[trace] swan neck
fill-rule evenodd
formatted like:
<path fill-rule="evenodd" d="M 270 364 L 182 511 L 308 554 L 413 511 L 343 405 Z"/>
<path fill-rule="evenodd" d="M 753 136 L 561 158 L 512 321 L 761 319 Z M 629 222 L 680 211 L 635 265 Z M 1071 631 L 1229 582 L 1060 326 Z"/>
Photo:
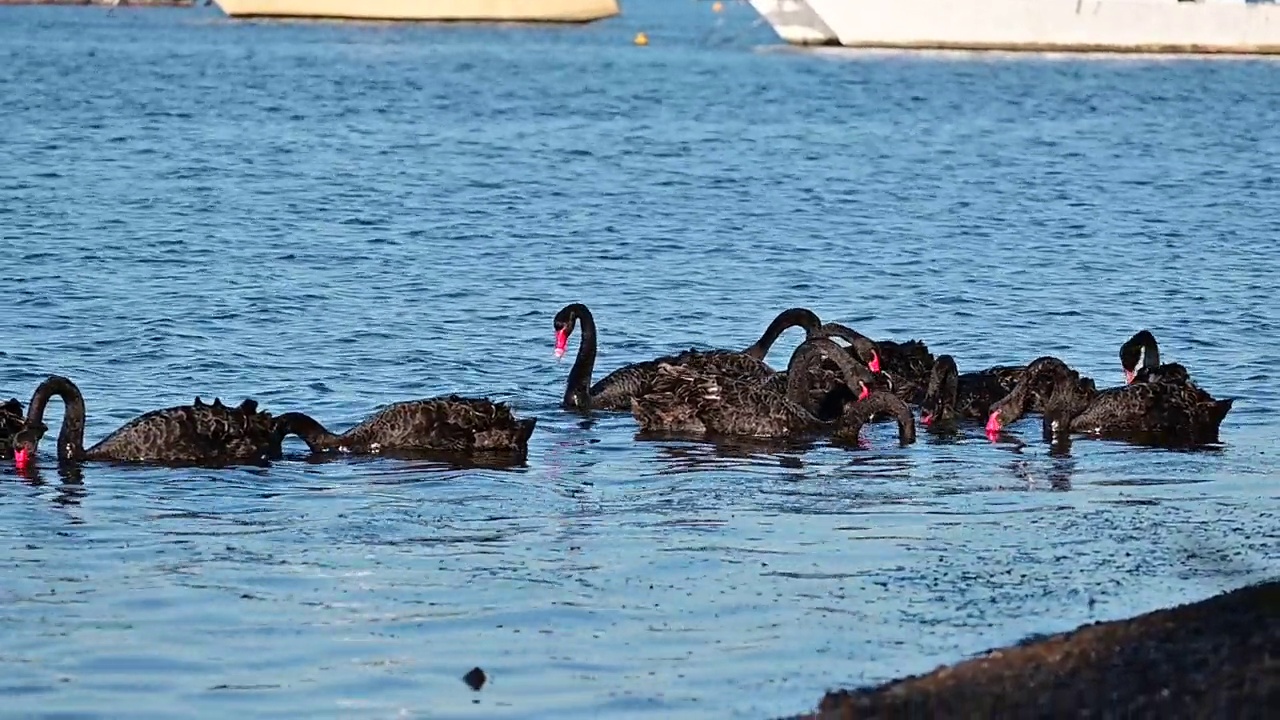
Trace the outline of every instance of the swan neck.
<path fill-rule="evenodd" d="M 1161 364 L 1159 350 L 1153 338 L 1150 342 L 1144 345 L 1143 366 L 1150 368 L 1156 368 Z"/>
<path fill-rule="evenodd" d="M 36 388 L 31 399 L 26 419 L 26 426 L 31 427 L 43 425 L 44 415 L 48 402 L 55 395 L 60 397 L 64 404 L 64 413 L 57 443 L 59 461 L 74 461 L 83 458 L 85 454 L 83 443 L 84 439 L 86 412 L 82 393 L 74 383 L 65 377 L 57 376 L 50 376 Z"/>
<path fill-rule="evenodd" d="M 899 441 L 903 444 L 915 443 L 916 433 L 914 418 L 909 407 L 892 393 L 876 391 L 863 400 L 850 404 L 843 415 L 841 421 L 846 433 L 855 435 L 869 419 L 880 413 L 887 412 L 893 414 L 898 428 Z"/>
<path fill-rule="evenodd" d="M 576 305 L 574 310 L 581 327 L 581 339 L 574 363 L 570 372 L 564 399 L 564 405 L 584 409 L 590 408 L 590 389 L 591 379 L 597 354 L 597 328 L 590 310 L 584 305 Z"/>
<path fill-rule="evenodd" d="M 815 338 L 803 342 L 794 353 L 788 367 L 788 399 L 803 406 L 807 404 L 811 383 L 813 379 L 812 368 L 825 357 L 833 362 L 840 368 L 844 382 L 856 394 L 862 383 L 870 384 L 871 380 L 869 371 L 864 371 L 843 348 L 827 338 Z"/>
<path fill-rule="evenodd" d="M 763 361 L 779 337 L 790 328 L 798 326 L 803 327 L 806 332 L 806 339 L 814 337 L 821 327 L 821 321 L 813 312 L 803 308 L 793 308 L 783 312 L 776 316 L 757 341 L 743 351 L 744 354 Z"/>
<path fill-rule="evenodd" d="M 840 323 L 831 322 L 821 325 L 814 333 L 820 337 L 832 337 L 839 338 L 849 343 L 860 360 L 865 363 L 870 363 L 877 353 L 878 348 L 875 342 L 861 333 Z"/>
<path fill-rule="evenodd" d="M 1046 377 L 1053 379 L 1055 388 L 1050 393 L 1056 393 L 1056 388 L 1059 380 L 1063 374 L 1057 364 L 1032 367 L 1024 374 L 1021 381 L 1007 397 L 1014 416 L 1005 422 L 1010 423 L 1021 417 L 1025 414 L 1028 401 L 1033 390 L 1041 385 Z"/>
<path fill-rule="evenodd" d="M 787 373 L 786 397 L 790 402 L 795 403 L 803 407 L 807 406 L 813 368 L 821 361 L 823 351 L 813 341 L 806 341 L 796 348 L 788 364 Z"/>
<path fill-rule="evenodd" d="M 1027 376 L 1017 390 L 1024 390 L 1019 406 L 1020 410 L 1024 409 L 1027 395 L 1036 387 L 1040 387 L 1046 378 L 1051 382 L 1044 405 L 1043 414 L 1047 428 L 1051 417 L 1057 420 L 1063 432 L 1078 412 L 1082 409 L 1075 400 L 1076 375 L 1064 363 L 1056 362 L 1041 368 L 1034 376 Z"/>
<path fill-rule="evenodd" d="M 336 446 L 340 437 L 329 431 L 319 422 L 307 414 L 298 412 L 289 412 L 276 418 L 275 430 L 277 441 L 281 441 L 289 435 L 295 435 L 304 441 L 312 452 L 316 452 Z"/>
<path fill-rule="evenodd" d="M 936 360 L 926 392 L 924 407 L 936 414 L 945 410 L 953 410 L 958 398 L 958 372 L 956 366 L 945 357 L 942 359 Z"/>
<path fill-rule="evenodd" d="M 910 410 L 904 403 L 899 402 L 891 404 L 890 410 L 894 412 L 898 427 L 900 443 L 905 444 L 914 443 L 916 439 L 916 432 L 914 418 Z"/>

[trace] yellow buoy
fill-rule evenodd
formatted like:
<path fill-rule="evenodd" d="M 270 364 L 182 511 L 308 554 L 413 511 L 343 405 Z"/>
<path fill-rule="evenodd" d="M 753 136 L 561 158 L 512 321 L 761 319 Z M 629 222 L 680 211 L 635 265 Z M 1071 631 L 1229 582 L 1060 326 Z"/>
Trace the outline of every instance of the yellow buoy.
<path fill-rule="evenodd" d="M 711 5 L 712 12 L 719 13 L 723 10 L 723 4 L 718 0 Z"/>
<path fill-rule="evenodd" d="M 638 32 L 635 37 L 633 41 L 635 45 L 640 46 L 646 46 L 649 41 L 646 33 L 642 32 Z"/>

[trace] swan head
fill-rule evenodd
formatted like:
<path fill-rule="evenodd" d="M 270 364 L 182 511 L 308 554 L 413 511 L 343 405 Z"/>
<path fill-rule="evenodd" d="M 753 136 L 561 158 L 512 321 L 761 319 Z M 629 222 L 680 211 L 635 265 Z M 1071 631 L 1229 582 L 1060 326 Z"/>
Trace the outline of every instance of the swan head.
<path fill-rule="evenodd" d="M 1119 353 L 1122 367 L 1124 372 L 1126 384 L 1130 384 L 1134 382 L 1140 364 L 1153 366 L 1159 364 L 1158 346 L 1156 340 L 1150 331 L 1145 329 L 1137 332 L 1121 346 Z"/>
<path fill-rule="evenodd" d="M 48 428 L 42 423 L 33 427 L 26 427 L 14 435 L 12 442 L 14 454 L 14 464 L 19 469 L 24 469 L 30 466 L 35 461 L 37 445 Z"/>
<path fill-rule="evenodd" d="M 1020 414 L 1014 403 L 1007 397 L 992 405 L 985 428 L 988 437 L 993 440 L 1007 425 L 1015 421 Z"/>
<path fill-rule="evenodd" d="M 940 405 L 935 403 L 928 406 L 922 404 L 920 416 L 921 424 L 927 428 L 932 426 L 933 422 L 942 422 L 944 414 L 944 410 Z"/>
<path fill-rule="evenodd" d="M 554 356 L 557 360 L 562 359 L 567 351 L 568 340 L 575 327 L 577 319 L 577 314 L 572 304 L 560 310 L 554 318 L 555 340 Z"/>
<path fill-rule="evenodd" d="M 879 351 L 874 341 L 849 327 L 839 323 L 831 322 L 821 326 L 813 335 L 821 337 L 831 337 L 838 338 L 850 343 L 855 355 L 874 373 L 878 374 L 882 372 L 882 363 Z"/>

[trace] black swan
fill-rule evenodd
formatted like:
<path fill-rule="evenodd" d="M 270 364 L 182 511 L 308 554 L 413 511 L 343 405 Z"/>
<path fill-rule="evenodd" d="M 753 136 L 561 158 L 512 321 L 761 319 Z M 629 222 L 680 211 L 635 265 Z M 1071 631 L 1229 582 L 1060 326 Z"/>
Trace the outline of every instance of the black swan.
<path fill-rule="evenodd" d="M 901 343 L 887 340 L 874 340 L 868 338 L 877 350 L 877 358 L 872 367 L 873 371 L 883 373 L 891 382 L 893 393 L 908 403 L 919 403 L 925 392 L 935 359 L 923 341 L 913 340 Z M 827 323 L 820 328 L 822 334 L 835 337 L 841 337 L 852 342 L 855 337 L 866 338 L 862 334 L 838 323 Z"/>
<path fill-rule="evenodd" d="M 1145 380 L 1090 393 L 1083 392 L 1077 383 L 1078 374 L 1056 358 L 1042 358 L 1028 368 L 1027 383 L 1046 378 L 1053 388 L 1045 408 L 1042 428 L 1047 439 L 1061 440 L 1073 432 L 1108 438 L 1129 439 L 1150 444 L 1182 446 L 1217 442 L 1221 423 L 1233 405 L 1233 399 L 1216 400 L 1192 383 L 1184 368 L 1176 363 L 1162 366 L 1165 370 Z M 1017 418 L 1010 413 L 1018 406 L 1016 400 L 992 411 L 991 420 L 998 427 Z"/>
<path fill-rule="evenodd" d="M 987 417 L 986 430 L 989 437 L 995 438 L 1003 427 L 1012 423 L 1028 412 L 1044 412 L 1051 395 L 1058 394 L 1060 403 L 1068 400 L 1074 405 L 1082 407 L 1098 394 L 1095 381 L 1070 368 L 1061 360 L 1052 356 L 1043 356 L 1034 360 L 1023 368 L 1020 375 L 1015 374 L 1016 384 L 1012 391 L 990 405 Z M 1069 393 L 1058 389 L 1051 373 L 1059 366 L 1066 368 L 1070 381 L 1068 385 Z"/>
<path fill-rule="evenodd" d="M 1061 359 L 1051 356 L 1043 356 L 1034 360 L 1026 366 L 1015 388 L 990 406 L 986 426 L 988 437 L 995 438 L 1004 427 L 1016 421 L 1028 412 L 1035 412 L 1038 404 L 1042 413 L 1053 396 L 1060 406 L 1065 403 L 1082 409 L 1099 394 L 1093 381 L 1070 368 Z M 1070 379 L 1059 387 L 1056 381 L 1058 373 Z"/>
<path fill-rule="evenodd" d="M 25 466 L 34 461 L 38 444 L 47 429 L 42 419 L 48 400 L 55 395 L 60 396 L 66 407 L 56 446 L 60 463 L 99 460 L 159 464 L 226 464 L 238 462 L 260 462 L 280 456 L 285 429 L 280 428 L 270 413 L 258 411 L 255 400 L 247 399 L 238 407 L 226 407 L 219 398 L 209 405 L 197 397 L 192 405 L 178 406 L 149 412 L 130 421 L 90 448 L 84 449 L 85 405 L 80 389 L 68 378 L 52 375 L 38 386 L 29 404 L 24 427 L 14 439 L 14 457 L 16 465 Z"/>
<path fill-rule="evenodd" d="M 1137 382 L 1148 382 L 1160 379 L 1172 380 L 1194 386 L 1184 366 L 1177 363 L 1161 363 L 1157 341 L 1153 334 L 1144 329 L 1136 333 L 1120 347 L 1121 364 L 1125 374 L 1126 384 Z M 1197 388 L 1202 400 L 1213 400 L 1208 394 Z"/>
<path fill-rule="evenodd" d="M 1127 384 L 1134 382 L 1139 369 L 1139 361 L 1142 368 L 1153 370 L 1161 365 L 1157 341 L 1154 336 L 1149 330 L 1144 329 L 1137 332 L 1121 346 L 1119 353 Z"/>
<path fill-rule="evenodd" d="M 21 403 L 17 398 L 12 398 L 0 406 L 0 458 L 7 459 L 13 455 L 13 442 L 15 435 L 24 428 L 24 411 Z"/>
<path fill-rule="evenodd" d="M 842 324 L 833 322 L 824 324 L 815 336 L 843 339 L 851 344 L 845 351 L 854 358 L 868 367 L 876 376 L 867 388 L 871 391 L 887 391 L 897 393 L 897 386 L 891 373 L 885 370 L 877 343 L 864 335 Z M 815 412 L 822 419 L 830 420 L 839 417 L 847 403 L 857 400 L 852 391 L 842 380 L 839 369 L 832 361 L 824 359 L 820 365 L 810 370 L 814 377 L 811 391 L 817 403 Z M 893 417 L 892 413 L 881 414 L 877 419 Z"/>
<path fill-rule="evenodd" d="M 985 370 L 960 374 L 953 356 L 944 354 L 935 359 L 926 392 L 921 404 L 921 422 L 927 426 L 953 422 L 958 419 L 983 419 L 988 417 L 991 406 L 1014 390 L 1025 373 L 1025 366 L 994 366 Z M 1038 408 L 1033 404 L 1033 410 Z"/>
<path fill-rule="evenodd" d="M 723 350 L 690 350 L 656 359 L 623 366 L 592 385 L 591 378 L 597 353 L 597 328 L 591 312 L 583 303 L 573 303 L 562 308 L 554 318 L 556 338 L 555 354 L 558 359 L 565 354 L 569 337 L 579 321 L 582 326 L 582 336 L 577 355 L 569 376 L 562 406 L 568 409 L 630 410 L 631 397 L 645 394 L 649 389 L 660 364 L 692 364 L 701 368 L 740 377 L 766 379 L 775 373 L 763 360 L 764 356 L 777 338 L 787 329 L 797 325 L 805 328 L 807 337 L 812 337 L 821 325 L 821 321 L 812 311 L 801 308 L 789 309 L 779 314 L 756 342 L 742 352 Z"/>
<path fill-rule="evenodd" d="M 834 420 L 841 415 L 847 403 L 860 399 L 848 385 L 842 367 L 833 360 L 823 357 L 820 362 L 808 364 L 804 371 L 808 373 L 808 398 L 803 404 L 806 410 L 822 420 Z M 879 357 L 874 342 L 849 328 L 835 323 L 828 323 L 810 335 L 809 339 L 838 337 L 851 343 L 845 350 L 848 356 L 871 372 L 874 376 L 867 384 L 866 391 L 893 390 L 893 384 L 890 378 L 880 371 Z M 785 394 L 789 383 L 789 370 L 783 370 L 768 377 L 766 382 L 772 389 Z"/>
<path fill-rule="evenodd" d="M 810 368 L 824 356 L 840 365 L 847 382 L 860 388 L 860 400 L 870 400 L 867 384 L 874 376 L 848 355 L 844 348 L 823 337 L 804 341 L 795 351 L 789 363 L 785 392 L 779 390 L 777 383 L 707 373 L 688 365 L 661 364 L 649 394 L 632 399 L 632 412 L 642 431 L 723 436 L 782 437 L 830 431 L 849 437 L 841 432 L 844 416 L 835 421 L 822 421 L 804 407 L 809 394 Z M 868 412 L 874 413 L 885 401 L 879 399 L 868 405 L 853 402 L 847 408 L 855 437 Z M 914 426 L 908 409 L 898 401 L 911 428 L 907 432 L 914 440 Z"/>
<path fill-rule="evenodd" d="M 537 418 L 517 420 L 508 405 L 481 398 L 468 398 L 451 395 L 390 404 L 359 424 L 341 434 L 330 432 L 317 421 L 304 413 L 284 413 L 278 419 L 289 431 L 303 439 L 313 453 L 332 452 L 371 454 L 387 451 L 410 451 L 460 453 L 510 453 L 521 458 L 527 455 L 528 441 L 536 426 Z"/>

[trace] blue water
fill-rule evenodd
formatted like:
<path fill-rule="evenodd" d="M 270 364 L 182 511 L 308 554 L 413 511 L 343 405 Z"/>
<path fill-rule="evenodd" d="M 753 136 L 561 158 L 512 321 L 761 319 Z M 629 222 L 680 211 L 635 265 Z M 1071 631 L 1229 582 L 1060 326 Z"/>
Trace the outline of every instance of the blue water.
<path fill-rule="evenodd" d="M 36 479 L 0 469 L 0 700 L 9 715 L 29 717 L 147 717 L 762 718 L 809 709 L 827 688 L 884 681 L 1020 638 L 1193 600 L 1273 574 L 1280 565 L 1277 473 L 1280 239 L 1280 63 L 1254 60 L 815 53 L 784 50 L 744 5 L 632 0 L 621 18 L 581 28 L 229 22 L 215 10 L 0 9 L 0 235 L 4 243 L 0 398 L 25 397 L 46 373 L 68 374 L 86 392 L 91 442 L 138 413 L 203 397 L 256 398 L 270 411 L 304 410 L 342 428 L 387 402 L 455 391 L 504 399 L 539 421 L 526 467 L 499 472 L 379 459 L 308 463 L 295 439 L 285 460 L 265 469 L 191 471 L 90 466 L 63 478 L 46 441 Z M 552 361 L 552 315 L 573 300 L 590 304 L 601 327 L 601 373 L 687 345 L 746 347 L 778 310 L 799 304 L 879 338 L 921 337 L 969 370 L 1056 353 L 1105 386 L 1122 382 L 1117 346 L 1143 326 L 1214 395 L 1238 398 L 1215 452 L 1181 453 L 1078 440 L 1069 457 L 1049 457 L 1033 416 L 1013 427 L 1017 439 L 992 445 L 975 425 L 959 441 L 928 437 L 900 449 L 888 424 L 866 429 L 866 448 L 751 449 L 635 440 L 630 417 L 604 414 L 587 421 L 557 409 L 570 363 Z M 475 665 L 491 677 L 478 694 L 460 680 Z M 792 332 L 769 358 L 782 367 L 798 340 Z"/>

